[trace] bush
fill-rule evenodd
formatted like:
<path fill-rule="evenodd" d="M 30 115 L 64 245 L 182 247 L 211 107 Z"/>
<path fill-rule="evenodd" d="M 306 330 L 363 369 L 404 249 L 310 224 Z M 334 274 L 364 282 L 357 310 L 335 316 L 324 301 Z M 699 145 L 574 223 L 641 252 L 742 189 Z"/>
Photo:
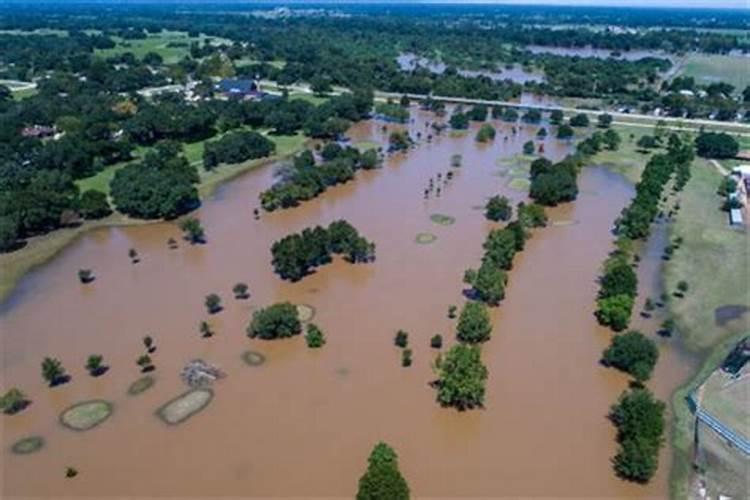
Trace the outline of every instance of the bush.
<path fill-rule="evenodd" d="M 206 296 L 205 301 L 205 305 L 207 310 L 209 314 L 214 314 L 219 312 L 222 310 L 221 299 L 219 295 L 213 293 Z"/>
<path fill-rule="evenodd" d="M 0 409 L 6 414 L 10 415 L 15 414 L 23 410 L 29 403 L 24 393 L 17 388 L 10 388 L 0 399 Z"/>
<path fill-rule="evenodd" d="M 475 302 L 466 302 L 459 317 L 457 328 L 457 337 L 459 341 L 470 343 L 480 343 L 489 339 L 492 331 L 492 326 L 487 308 L 483 304 Z"/>
<path fill-rule="evenodd" d="M 614 336 L 610 345 L 603 353 L 602 361 L 608 366 L 612 366 L 631 375 L 640 383 L 647 381 L 650 377 L 659 355 L 658 349 L 655 343 L 638 331 L 630 331 L 624 334 Z"/>
<path fill-rule="evenodd" d="M 298 316 L 297 308 L 288 302 L 274 304 L 253 313 L 252 319 L 247 329 L 247 333 L 249 337 L 254 338 L 258 337 L 265 340 L 290 337 L 301 333 L 302 328 Z"/>
<path fill-rule="evenodd" d="M 457 344 L 452 347 L 441 360 L 439 357 L 436 366 L 439 378 L 435 384 L 438 390 L 437 399 L 442 406 L 452 406 L 460 410 L 464 410 L 482 406 L 484 401 L 487 370 L 481 360 L 481 353 L 479 347 L 461 344 Z"/>
<path fill-rule="evenodd" d="M 93 190 L 86 190 L 81 196 L 79 206 L 80 215 L 85 219 L 99 219 L 111 215 L 112 211 L 107 199 L 107 195 L 99 191 Z"/>

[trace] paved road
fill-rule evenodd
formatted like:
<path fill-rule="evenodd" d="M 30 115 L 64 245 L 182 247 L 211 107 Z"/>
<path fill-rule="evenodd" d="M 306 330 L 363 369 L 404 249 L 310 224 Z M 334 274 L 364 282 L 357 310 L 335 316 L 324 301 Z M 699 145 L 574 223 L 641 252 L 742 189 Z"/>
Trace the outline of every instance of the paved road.
<path fill-rule="evenodd" d="M 639 120 L 653 122 L 663 121 L 668 124 L 681 125 L 691 125 L 695 127 L 713 127 L 730 128 L 744 134 L 750 134 L 750 124 L 701 119 L 693 119 L 669 117 L 658 117 L 653 115 L 607 111 L 613 118 L 627 120 L 629 125 L 632 120 Z M 596 111 L 550 105 L 534 104 L 523 104 L 516 102 L 487 100 L 440 96 L 431 96 L 435 100 L 452 103 L 469 104 L 482 104 L 490 106 L 496 106 L 511 107 L 523 109 L 537 109 L 544 111 L 560 110 L 567 113 L 582 113 L 598 115 L 604 112 L 600 110 Z M 375 92 L 376 97 L 388 99 L 398 99 L 404 94 L 380 92 Z M 406 94 L 410 99 L 423 100 L 430 96 L 421 94 Z"/>
<path fill-rule="evenodd" d="M 698 131 L 701 127 L 725 129 L 733 134 L 750 137 L 750 124 L 701 119 L 687 119 L 671 117 L 658 117 L 653 115 L 607 111 L 615 120 L 614 124 L 631 126 L 652 127 L 659 121 L 663 121 L 667 124 L 667 129 L 676 130 L 687 130 Z M 560 110 L 567 113 L 585 113 L 591 115 L 598 115 L 604 112 L 600 110 L 598 111 L 549 105 L 535 104 L 522 104 L 517 102 L 488 100 L 418 94 L 406 94 L 410 99 L 423 100 L 428 98 L 449 103 L 510 107 L 522 109 L 536 109 L 544 111 Z M 376 100 L 399 99 L 405 94 L 376 91 L 375 96 Z M 286 87 L 290 92 L 313 93 L 308 84 L 297 84 Z M 261 87 L 270 87 L 278 91 L 279 87 L 275 82 L 265 80 L 261 82 Z M 331 94 L 339 94 L 348 90 L 342 87 L 336 87 Z"/>

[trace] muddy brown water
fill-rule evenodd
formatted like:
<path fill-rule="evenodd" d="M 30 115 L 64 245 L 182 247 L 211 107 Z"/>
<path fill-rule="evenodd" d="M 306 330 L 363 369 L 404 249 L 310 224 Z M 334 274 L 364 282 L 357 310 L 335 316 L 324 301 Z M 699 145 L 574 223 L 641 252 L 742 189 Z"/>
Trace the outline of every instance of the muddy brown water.
<path fill-rule="evenodd" d="M 665 497 L 669 458 L 665 449 L 657 477 L 647 486 L 630 485 L 615 478 L 609 462 L 615 451 L 614 431 L 605 414 L 628 382 L 625 377 L 596 363 L 611 334 L 597 325 L 593 315 L 598 268 L 611 248 L 611 224 L 634 191 L 622 178 L 598 167 L 585 169 L 580 178 L 581 194 L 576 202 L 550 211 L 551 220 L 564 223 L 538 230 L 515 260 L 505 302 L 493 311 L 494 331 L 482 354 L 489 370 L 486 409 L 461 413 L 435 404 L 429 338 L 439 332 L 452 344 L 455 322 L 446 317 L 447 306 L 462 303 L 463 270 L 480 262 L 482 242 L 492 226 L 475 207 L 497 192 L 520 202 L 525 194 L 508 188 L 509 176 L 499 177 L 497 159 L 514 155 L 536 127 L 504 142 L 505 125 L 492 145 L 476 145 L 472 132 L 463 137 L 443 136 L 402 156 L 391 157 L 381 170 L 357 173 L 357 179 L 297 208 L 252 218 L 259 192 L 273 182 L 273 168 L 258 169 L 221 188 L 197 213 L 206 228 L 208 244 L 167 249 L 167 239 L 181 234 L 174 223 L 98 230 L 87 234 L 46 265 L 27 276 L 1 312 L 3 387 L 20 386 L 34 403 L 18 416 L 2 417 L 2 494 L 9 497 L 144 496 L 198 497 L 241 496 L 352 497 L 372 446 L 381 439 L 394 446 L 415 497 Z M 297 283 L 284 282 L 271 272 L 269 244 L 288 233 L 344 217 L 378 245 L 375 263 L 355 266 L 338 260 Z M 244 330 L 253 308 L 282 300 L 313 305 L 328 342 L 322 350 L 307 350 L 303 338 L 267 342 L 247 339 Z M 185 390 L 178 371 L 196 356 L 218 365 L 229 375 L 214 386 L 216 396 L 209 407 L 180 426 L 167 427 L 153 415 L 158 407 Z M 100 398 L 114 402 L 114 415 L 100 426 L 85 433 L 67 431 L 57 423 L 58 413 L 77 401 Z M 664 399 L 686 377 L 692 366 L 671 343 L 662 343 L 661 358 L 650 386 Z M 143 351 L 141 338 L 148 333 L 155 338 L 156 386 L 137 397 L 126 396 L 127 387 L 140 375 L 135 360 Z M 59 356 L 73 378 L 69 384 L 49 390 L 40 378 L 40 362 L 44 355 Z M 462 153 L 463 164 L 440 198 L 422 199 L 429 178 L 448 171 L 451 154 Z M 47 446 L 35 455 L 15 456 L 7 450 L 14 441 L 31 433 L 45 437 Z M 415 365 L 403 369 L 392 337 L 398 328 L 409 331 Z M 112 369 L 100 378 L 90 378 L 82 367 L 89 353 L 101 353 Z M 380 123 L 364 122 L 350 131 L 354 140 L 385 141 Z M 202 301 L 212 291 L 223 296 L 223 312 L 209 317 Z M 234 301 L 230 288 L 239 280 L 249 283 L 252 296 L 249 301 Z M 249 348 L 267 355 L 265 365 L 249 368 L 240 357 Z M 547 156 L 560 158 L 570 147 L 548 138 Z M 92 268 L 98 279 L 88 286 L 78 284 L 77 269 Z M 456 217 L 455 225 L 439 226 L 428 219 L 436 211 Z M 418 232 L 432 232 L 439 238 L 432 244 L 420 245 L 413 240 Z M 207 318 L 217 335 L 200 339 L 198 323 Z M 137 248 L 142 262 L 133 266 L 127 256 L 129 248 Z M 424 131 L 425 114 L 417 113 L 412 129 Z M 66 465 L 79 469 L 75 479 L 64 478 Z"/>

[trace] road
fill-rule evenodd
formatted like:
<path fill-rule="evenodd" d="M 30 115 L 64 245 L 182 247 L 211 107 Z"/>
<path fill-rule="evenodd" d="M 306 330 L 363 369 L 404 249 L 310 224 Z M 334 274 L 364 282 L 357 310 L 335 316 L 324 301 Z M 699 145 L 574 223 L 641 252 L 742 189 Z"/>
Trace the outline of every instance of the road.
<path fill-rule="evenodd" d="M 698 131 L 702 127 L 723 130 L 741 136 L 750 137 L 750 124 L 702 119 L 693 119 L 669 117 L 660 117 L 646 114 L 606 111 L 613 117 L 615 124 L 631 126 L 652 127 L 658 122 L 662 121 L 667 124 L 667 129 L 676 130 Z M 536 109 L 543 111 L 561 110 L 566 113 L 583 113 L 596 116 L 604 112 L 600 110 L 584 110 L 575 108 L 537 104 L 522 104 L 518 102 L 475 99 L 466 98 L 418 94 L 406 94 L 411 100 L 424 100 L 430 97 L 434 100 L 450 103 L 474 105 L 479 104 L 491 106 L 511 107 L 521 109 Z M 376 100 L 384 101 L 389 99 L 398 100 L 405 94 L 376 91 L 375 96 Z M 291 92 L 313 93 L 308 84 L 289 85 L 287 89 Z M 274 82 L 265 80 L 260 82 L 262 87 L 270 87 L 277 90 L 281 88 Z M 338 94 L 349 90 L 342 87 L 337 87 L 332 94 Z"/>

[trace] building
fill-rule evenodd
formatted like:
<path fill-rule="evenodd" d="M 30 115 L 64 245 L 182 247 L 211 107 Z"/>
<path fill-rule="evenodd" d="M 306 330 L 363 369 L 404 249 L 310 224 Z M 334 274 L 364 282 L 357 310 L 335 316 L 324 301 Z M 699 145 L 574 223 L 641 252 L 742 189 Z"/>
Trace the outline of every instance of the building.
<path fill-rule="evenodd" d="M 39 139 L 55 135 L 56 131 L 57 131 L 55 127 L 46 126 L 40 125 L 33 125 L 35 126 L 26 127 L 22 129 L 21 133 L 23 137 L 32 138 L 39 138 Z"/>
<path fill-rule="evenodd" d="M 261 96 L 261 93 L 257 84 L 254 80 L 244 79 L 223 79 L 215 86 L 215 90 L 220 93 L 229 98 L 237 98 L 241 99 L 248 98 L 257 98 Z"/>

